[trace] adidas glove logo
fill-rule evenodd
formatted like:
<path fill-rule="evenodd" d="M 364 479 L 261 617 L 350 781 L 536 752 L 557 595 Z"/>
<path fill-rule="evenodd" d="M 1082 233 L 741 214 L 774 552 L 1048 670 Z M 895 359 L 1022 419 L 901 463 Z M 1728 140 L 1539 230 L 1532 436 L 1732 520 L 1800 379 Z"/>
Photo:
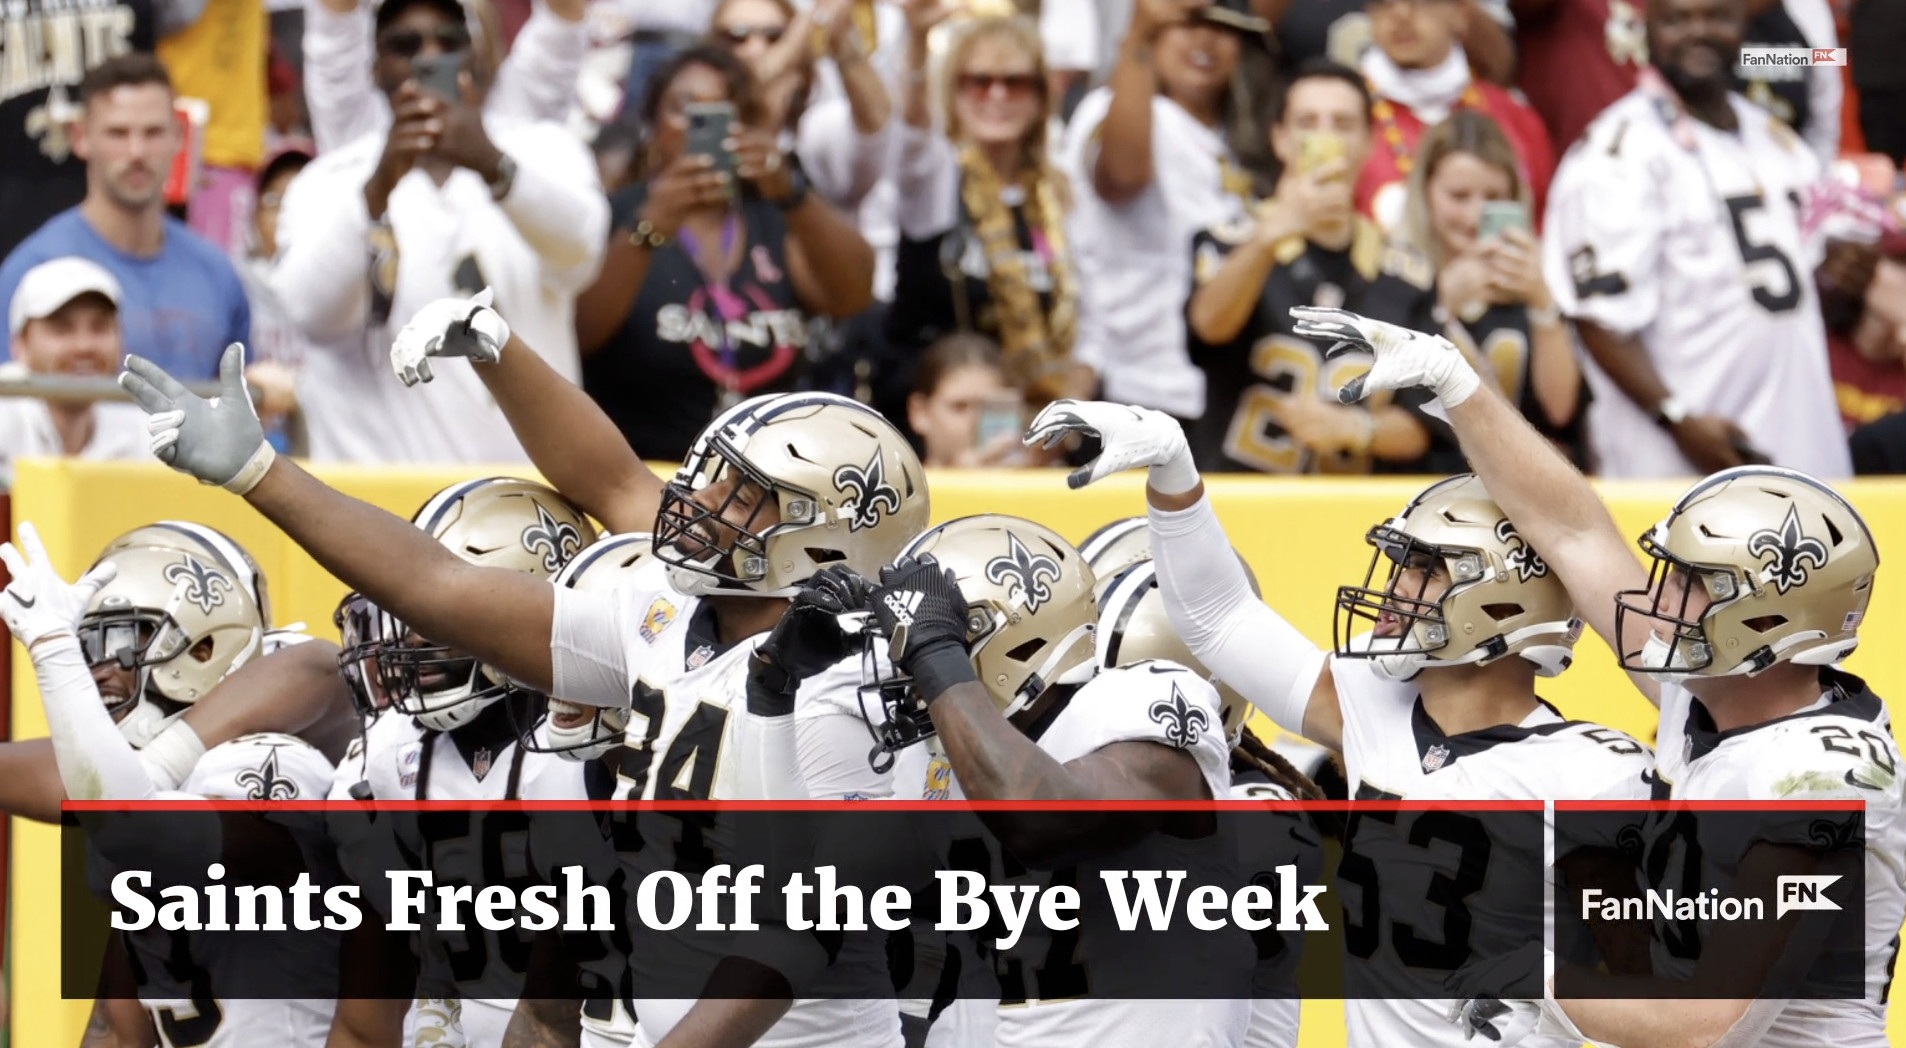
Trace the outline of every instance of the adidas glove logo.
<path fill-rule="evenodd" d="M 897 626 L 911 626 L 913 622 L 913 614 L 919 609 L 924 595 L 918 591 L 900 591 L 887 594 L 883 601 L 893 615 Z"/>

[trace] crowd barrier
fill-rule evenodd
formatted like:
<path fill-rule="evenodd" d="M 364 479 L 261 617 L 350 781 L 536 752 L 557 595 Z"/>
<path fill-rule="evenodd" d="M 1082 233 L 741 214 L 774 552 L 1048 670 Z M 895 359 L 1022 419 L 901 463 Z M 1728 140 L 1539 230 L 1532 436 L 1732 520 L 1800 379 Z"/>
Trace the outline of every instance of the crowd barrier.
<path fill-rule="evenodd" d="M 302 621 L 314 634 L 335 639 L 331 613 L 346 589 L 240 499 L 166 470 L 132 464 L 24 461 L 17 468 L 11 517 L 36 524 L 58 569 L 75 578 L 111 537 L 155 519 L 190 519 L 224 530 L 253 552 L 270 581 L 270 599 L 278 625 Z M 1372 551 L 1363 539 L 1368 528 L 1391 517 L 1424 483 L 1415 479 L 1216 478 L 1210 488 L 1232 540 L 1254 569 L 1267 601 L 1318 643 L 1329 645 L 1335 587 L 1363 580 Z M 56 830 L 17 819 L 13 821 L 11 938 L 13 1044 L 68 1045 L 79 1043 L 91 1003 L 59 999 L 58 852 Z M 1059 472 L 946 472 L 931 476 L 934 522 L 981 512 L 1012 512 L 1045 522 L 1076 542 L 1109 521 L 1144 512 L 1141 475 L 1129 474 L 1074 493 Z M 1862 632 L 1868 641 L 1847 665 L 1899 708 L 1906 691 L 1906 664 L 1899 647 L 1906 628 L 1906 481 L 1861 481 L 1844 487 L 1892 558 L 1885 564 Z M 1560 678 L 1540 682 L 1540 693 L 1570 717 L 1604 722 L 1647 740 L 1653 737 L 1654 712 L 1617 669 L 1607 648 L 1591 634 L 1582 638 L 1574 668 Z M 315 472 L 340 489 L 406 517 L 440 487 L 476 474 L 470 470 L 326 467 Z M 1684 484 L 1610 484 L 1600 487 L 1624 535 L 1638 535 L 1667 511 Z M 32 738 L 47 731 L 29 663 L 19 658 L 14 665 L 13 738 Z M 1334 1002 L 1306 1002 L 1301 1048 L 1323 1048 L 1344 1043 L 1341 1010 Z M 1893 1008 L 1891 1042 L 1906 1045 L 1906 1008 Z"/>

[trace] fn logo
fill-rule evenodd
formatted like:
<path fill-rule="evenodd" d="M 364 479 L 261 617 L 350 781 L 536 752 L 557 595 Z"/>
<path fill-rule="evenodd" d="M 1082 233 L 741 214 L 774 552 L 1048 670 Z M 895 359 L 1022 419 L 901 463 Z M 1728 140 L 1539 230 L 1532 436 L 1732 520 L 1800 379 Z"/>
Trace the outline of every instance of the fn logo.
<path fill-rule="evenodd" d="M 1840 879 L 1840 875 L 1792 875 L 1777 877 L 1777 917 L 1784 917 L 1787 912 L 1798 910 L 1818 910 L 1837 911 L 1842 908 L 1826 896 L 1825 889 Z"/>

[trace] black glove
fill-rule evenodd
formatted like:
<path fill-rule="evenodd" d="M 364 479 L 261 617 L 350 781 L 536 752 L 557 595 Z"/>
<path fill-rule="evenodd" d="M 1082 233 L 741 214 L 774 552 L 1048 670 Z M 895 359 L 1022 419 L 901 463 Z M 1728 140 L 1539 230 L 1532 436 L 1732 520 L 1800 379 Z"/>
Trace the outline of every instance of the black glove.
<path fill-rule="evenodd" d="M 798 685 L 858 651 L 861 638 L 842 631 L 837 616 L 865 609 L 872 587 L 866 579 L 844 565 L 832 565 L 817 572 L 791 602 L 789 608 L 757 650 L 751 664 L 748 684 L 751 707 L 768 716 L 789 712 Z"/>
<path fill-rule="evenodd" d="M 913 678 L 924 702 L 931 703 L 952 686 L 978 679 L 966 648 L 967 603 L 951 570 L 942 567 L 929 554 L 916 558 L 906 558 L 881 570 L 880 586 L 872 595 L 870 608 L 883 633 L 889 638 L 889 654 L 896 666 Z"/>

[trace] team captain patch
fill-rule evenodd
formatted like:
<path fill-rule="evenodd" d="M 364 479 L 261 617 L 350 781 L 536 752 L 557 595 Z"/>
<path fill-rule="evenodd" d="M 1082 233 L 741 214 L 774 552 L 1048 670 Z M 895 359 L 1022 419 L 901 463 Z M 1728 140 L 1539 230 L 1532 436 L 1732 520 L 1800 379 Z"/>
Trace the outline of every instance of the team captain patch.
<path fill-rule="evenodd" d="M 644 641 L 653 642 L 676 618 L 676 609 L 667 599 L 658 597 L 652 601 L 643 617 L 639 632 Z"/>

